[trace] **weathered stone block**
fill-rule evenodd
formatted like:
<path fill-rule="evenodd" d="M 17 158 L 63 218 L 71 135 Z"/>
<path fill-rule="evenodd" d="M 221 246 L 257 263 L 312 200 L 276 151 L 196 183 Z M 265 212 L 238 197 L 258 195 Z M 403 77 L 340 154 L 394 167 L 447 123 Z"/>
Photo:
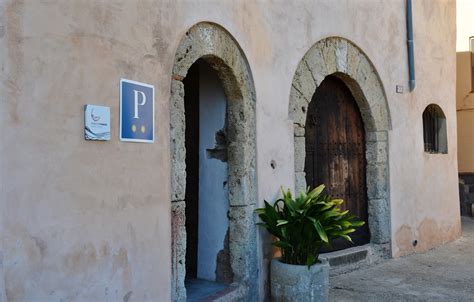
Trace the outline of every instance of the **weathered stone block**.
<path fill-rule="evenodd" d="M 306 172 L 299 172 L 295 173 L 295 194 L 297 194 L 302 191 L 305 191 L 307 186 L 306 182 L 305 173 Z"/>
<path fill-rule="evenodd" d="M 346 73 L 347 69 L 347 57 L 348 45 L 347 40 L 343 39 L 337 39 L 336 42 L 336 48 L 335 52 L 336 60 L 336 68 L 338 72 Z"/>
<path fill-rule="evenodd" d="M 304 172 L 305 162 L 306 153 L 305 150 L 305 137 L 295 137 L 294 141 L 295 153 L 294 151 L 295 171 L 296 173 L 300 172 Z"/>
<path fill-rule="evenodd" d="M 347 68 L 346 72 L 351 78 L 355 78 L 357 72 L 360 59 L 363 55 L 361 52 L 361 50 L 351 43 L 348 43 L 347 50 Z"/>
<path fill-rule="evenodd" d="M 293 87 L 297 89 L 300 93 L 306 97 L 306 99 L 310 100 L 316 89 L 316 84 L 310 71 L 307 65 L 303 59 L 298 66 L 294 78 L 293 83 Z"/>
<path fill-rule="evenodd" d="M 186 178 L 186 168 L 185 164 L 186 152 L 184 139 L 185 133 L 184 93 L 184 86 L 182 82 L 176 80 L 172 80 L 171 87 L 171 97 L 170 104 L 171 108 L 170 113 L 170 125 L 171 177 L 171 197 L 172 201 L 184 200 L 185 196 Z"/>
<path fill-rule="evenodd" d="M 366 141 L 370 142 L 383 141 L 388 141 L 388 135 L 387 131 L 374 131 L 370 132 L 366 132 Z"/>
<path fill-rule="evenodd" d="M 379 199 L 388 197 L 388 168 L 386 163 L 373 164 L 367 163 L 367 195 L 369 199 Z"/>
<path fill-rule="evenodd" d="M 252 276 L 254 277 L 256 266 L 256 255 L 252 252 L 255 248 L 256 244 L 256 216 L 254 213 L 255 206 L 231 206 L 229 209 L 229 245 L 232 269 L 234 274 L 234 282 L 246 282 L 246 280 L 251 280 Z"/>
<path fill-rule="evenodd" d="M 170 129 L 171 133 L 170 134 L 171 138 L 175 137 L 179 137 L 180 135 L 184 135 L 185 129 L 185 120 L 184 97 L 184 86 L 182 82 L 176 80 L 172 80 L 171 84 L 171 88 L 170 111 Z"/>
<path fill-rule="evenodd" d="M 228 179 L 229 183 L 229 204 L 232 206 L 238 206 L 256 204 L 255 195 L 256 197 L 255 191 L 256 192 L 254 183 L 253 182 L 254 176 L 247 174 L 241 175 L 237 175 L 231 172 Z"/>
<path fill-rule="evenodd" d="M 390 122 L 388 115 L 388 106 L 383 91 L 380 80 L 377 75 L 371 64 L 366 57 L 361 57 L 360 62 L 355 79 L 359 85 L 369 105 L 370 110 L 375 123 L 375 129 L 388 130 Z"/>
<path fill-rule="evenodd" d="M 305 133 L 305 128 L 297 124 L 294 124 L 294 136 L 297 137 L 304 137 Z"/>
<path fill-rule="evenodd" d="M 366 57 L 362 55 L 360 57 L 359 64 L 358 68 L 354 77 L 354 78 L 359 85 L 360 85 L 364 84 L 369 76 L 374 72 L 370 63 Z"/>
<path fill-rule="evenodd" d="M 186 240 L 185 217 L 185 204 L 184 200 L 179 202 L 173 202 L 171 205 L 172 240 L 172 273 L 174 277 L 172 279 L 172 301 L 186 301 L 186 290 L 184 285 L 184 281 L 186 273 L 185 261 L 186 253 Z"/>
<path fill-rule="evenodd" d="M 233 169 L 235 174 L 240 175 L 244 175 L 250 168 L 254 166 L 255 155 L 254 152 L 255 148 L 253 143 L 251 143 L 247 140 L 240 140 L 240 139 L 236 142 L 229 143 L 227 147 L 228 151 L 228 160 L 229 166 L 234 166 L 230 168 Z"/>
<path fill-rule="evenodd" d="M 325 64 L 326 64 L 326 68 L 328 75 L 335 73 L 337 71 L 336 56 L 336 48 L 338 41 L 338 39 L 334 38 L 329 38 L 317 43 L 322 43 L 325 45 L 321 49 Z"/>
<path fill-rule="evenodd" d="M 293 87 L 292 86 L 290 93 L 290 99 L 289 118 L 295 123 L 299 125 L 304 127 L 306 120 L 306 114 L 308 106 L 308 101 L 298 90 Z"/>
<path fill-rule="evenodd" d="M 194 38 L 195 34 L 194 29 L 186 34 L 184 38 L 181 40 L 180 45 L 176 52 L 175 57 L 175 62 L 179 62 L 179 64 L 174 64 L 173 69 L 173 74 L 180 76 L 184 78 L 187 73 L 189 68 L 199 57 L 200 50 L 199 49 L 199 43 L 195 43 Z"/>
<path fill-rule="evenodd" d="M 366 159 L 369 164 L 384 163 L 388 161 L 388 142 L 386 141 L 375 142 L 373 141 L 370 141 L 366 142 Z"/>
<path fill-rule="evenodd" d="M 390 242 L 390 207 L 388 199 L 370 199 L 368 203 L 369 225 L 370 230 L 371 234 L 371 242 L 379 244 L 386 243 Z"/>
<path fill-rule="evenodd" d="M 173 165 L 173 169 L 171 171 L 171 187 L 172 193 L 171 200 L 174 201 L 181 201 L 185 199 L 186 183 L 186 168 L 185 161 L 181 161 Z"/>
<path fill-rule="evenodd" d="M 303 59 L 306 63 L 312 74 L 313 78 L 316 82 L 317 86 L 321 85 L 320 84 L 328 74 L 328 73 L 325 61 L 320 48 L 320 44 L 318 43 L 310 49 Z"/>

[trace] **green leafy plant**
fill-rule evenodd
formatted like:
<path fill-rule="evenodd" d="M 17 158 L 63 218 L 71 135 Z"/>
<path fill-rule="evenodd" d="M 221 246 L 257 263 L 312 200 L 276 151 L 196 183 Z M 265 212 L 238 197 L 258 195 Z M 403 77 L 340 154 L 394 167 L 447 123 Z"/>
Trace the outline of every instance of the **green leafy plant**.
<path fill-rule="evenodd" d="M 343 238 L 352 242 L 349 234 L 355 231 L 355 228 L 364 225 L 364 221 L 359 221 L 356 217 L 350 214 L 348 210 L 344 211 L 341 210 L 342 199 L 333 199 L 328 195 L 322 195 L 325 185 L 321 185 L 312 190 L 308 189 L 300 194 L 295 200 L 292 195 L 289 189 L 285 192 L 282 187 L 282 198 L 276 200 L 273 206 L 266 201 L 264 207 L 255 210 L 262 222 L 257 224 L 267 229 L 267 230 L 278 239 L 272 244 L 281 249 L 282 254 L 281 261 L 288 264 L 305 265 L 310 266 L 318 262 L 319 252 L 322 246 L 330 246 L 331 241 L 337 238 Z"/>

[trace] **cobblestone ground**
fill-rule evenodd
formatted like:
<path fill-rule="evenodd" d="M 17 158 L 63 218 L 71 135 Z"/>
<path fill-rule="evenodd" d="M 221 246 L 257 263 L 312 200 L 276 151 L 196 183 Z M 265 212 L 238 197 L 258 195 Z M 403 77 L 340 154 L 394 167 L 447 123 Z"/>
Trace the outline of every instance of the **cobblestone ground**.
<path fill-rule="evenodd" d="M 422 254 L 418 254 L 388 261 L 369 268 L 360 269 L 349 273 L 333 277 L 330 281 L 330 301 L 474 301 L 474 220 L 462 217 L 463 235 L 461 239 Z"/>

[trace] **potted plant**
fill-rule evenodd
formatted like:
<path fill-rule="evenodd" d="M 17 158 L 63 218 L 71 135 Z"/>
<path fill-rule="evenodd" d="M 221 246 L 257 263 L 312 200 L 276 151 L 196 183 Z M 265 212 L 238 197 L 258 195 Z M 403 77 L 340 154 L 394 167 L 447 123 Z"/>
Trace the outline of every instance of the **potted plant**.
<path fill-rule="evenodd" d="M 266 200 L 264 207 L 255 210 L 262 222 L 257 224 L 268 230 L 277 239 L 272 244 L 281 250 L 281 258 L 273 259 L 271 265 L 271 291 L 272 301 L 327 301 L 329 288 L 329 263 L 322 263 L 318 260 L 320 248 L 324 246 L 330 246 L 331 240 L 342 237 L 352 242 L 349 234 L 355 231 L 356 227 L 362 226 L 364 222 L 359 220 L 348 212 L 341 210 L 342 199 L 333 199 L 327 195 L 322 195 L 325 185 L 321 185 L 312 190 L 308 189 L 300 194 L 297 198 L 293 199 L 291 192 L 282 190 L 282 198 L 275 201 L 274 205 L 270 205 Z"/>

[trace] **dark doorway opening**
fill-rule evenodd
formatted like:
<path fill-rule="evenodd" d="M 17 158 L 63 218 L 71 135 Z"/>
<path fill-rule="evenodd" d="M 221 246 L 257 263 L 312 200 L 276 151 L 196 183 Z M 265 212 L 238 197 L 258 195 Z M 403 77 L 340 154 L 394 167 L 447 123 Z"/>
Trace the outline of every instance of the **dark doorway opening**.
<path fill-rule="evenodd" d="M 305 143 L 306 151 L 305 164 L 306 182 L 308 186 L 314 187 L 320 184 L 326 184 L 325 192 L 335 198 L 345 199 L 341 209 L 349 211 L 367 223 L 350 235 L 354 244 L 341 239 L 333 241 L 331 248 L 326 248 L 321 252 L 329 252 L 344 249 L 356 245 L 362 245 L 370 242 L 370 236 L 368 222 L 368 209 L 366 185 L 365 132 L 362 118 L 357 104 L 351 92 L 343 81 L 334 76 L 327 76 L 317 89 L 309 105 L 305 130 Z"/>
<path fill-rule="evenodd" d="M 184 86 L 186 169 L 185 213 L 186 219 L 185 225 L 186 229 L 186 278 L 185 282 L 187 293 L 188 301 L 199 301 L 209 296 L 213 296 L 226 289 L 233 280 L 233 276 L 230 264 L 229 241 L 229 224 L 228 213 L 229 209 L 228 192 L 227 144 L 226 135 L 227 130 L 226 121 L 227 101 L 219 79 L 215 70 L 203 60 L 198 60 L 192 65 L 183 81 Z"/>
<path fill-rule="evenodd" d="M 194 64 L 189 70 L 185 79 L 183 80 L 185 92 L 184 100 L 185 106 L 185 137 L 186 159 L 186 189 L 185 194 L 186 206 L 185 210 L 186 220 L 186 274 L 187 278 L 197 278 L 198 239 L 199 213 L 199 126 L 199 64 Z"/>

